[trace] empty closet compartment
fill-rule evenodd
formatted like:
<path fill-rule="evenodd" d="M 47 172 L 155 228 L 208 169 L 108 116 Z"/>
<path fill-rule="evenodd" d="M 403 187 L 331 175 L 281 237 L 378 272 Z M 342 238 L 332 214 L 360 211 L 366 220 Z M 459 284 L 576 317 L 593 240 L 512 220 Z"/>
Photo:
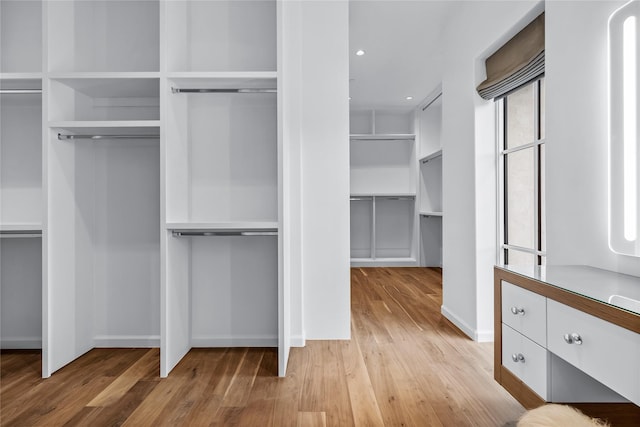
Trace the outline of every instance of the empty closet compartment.
<path fill-rule="evenodd" d="M 41 80 L 12 80 L 2 79 L 0 83 L 0 226 L 8 225 L 30 229 L 41 229 L 42 217 L 42 131 Z"/>
<path fill-rule="evenodd" d="M 275 79 L 259 79 L 246 81 L 242 79 L 186 79 L 170 81 L 166 135 L 166 163 L 167 223 L 274 222 L 278 219 L 277 199 L 278 184 L 277 99 Z"/>
<path fill-rule="evenodd" d="M 375 202 L 375 258 L 409 258 L 413 257 L 414 223 L 415 219 L 414 210 L 415 201 L 413 197 L 376 197 Z"/>
<path fill-rule="evenodd" d="M 425 158 L 420 161 L 420 213 L 427 214 L 442 213 L 442 151 L 438 151 L 431 156 Z"/>
<path fill-rule="evenodd" d="M 160 153 L 158 128 L 54 128 L 49 131 L 48 179 L 49 191 L 47 263 L 48 267 L 47 301 L 48 307 L 48 343 L 44 356 L 45 376 L 94 347 L 139 347 L 158 346 L 160 333 Z"/>
<path fill-rule="evenodd" d="M 276 0 L 243 1 L 229 0 L 216 1 L 166 1 L 167 43 L 167 62 L 169 71 L 180 72 L 233 71 L 275 71 L 277 58 L 276 51 L 277 29 Z"/>
<path fill-rule="evenodd" d="M 170 239 L 187 240 L 191 303 L 190 312 L 191 332 L 190 347 L 276 347 L 278 343 L 278 242 L 277 231 L 256 232 L 192 232 L 178 236 L 174 233 Z"/>
<path fill-rule="evenodd" d="M 414 144 L 412 140 L 396 140 L 352 139 L 350 145 L 350 178 L 351 194 L 415 194 L 416 181 Z"/>
<path fill-rule="evenodd" d="M 48 13 L 49 71 L 56 72 L 142 72 L 159 71 L 159 1 L 149 0 L 102 0 L 82 1 L 61 0 L 48 2 Z"/>
<path fill-rule="evenodd" d="M 421 215 L 420 220 L 420 242 L 421 266 L 430 267 L 442 267 L 442 215 Z"/>
<path fill-rule="evenodd" d="M 0 349 L 40 349 L 42 345 L 42 251 L 40 231 L 32 230 L 9 231 L 3 228 L 0 232 Z"/>
<path fill-rule="evenodd" d="M 373 248 L 372 244 L 373 240 L 372 234 L 373 228 L 373 197 L 364 197 L 352 196 L 350 204 L 351 211 L 350 220 L 351 259 L 366 258 L 373 258 Z"/>
<path fill-rule="evenodd" d="M 128 121 L 159 120 L 160 116 L 159 99 L 159 79 L 155 78 L 62 78 L 50 80 L 49 117 L 53 123 L 67 121 Z"/>
<path fill-rule="evenodd" d="M 1 0 L 0 5 L 0 73 L 38 73 L 42 71 L 42 3 L 38 1 L 10 0 Z"/>
<path fill-rule="evenodd" d="M 419 156 L 424 157 L 431 155 L 442 148 L 441 134 L 442 124 L 442 96 L 440 93 L 424 107 L 418 111 L 417 119 L 420 139 L 418 150 L 419 150 Z"/>
<path fill-rule="evenodd" d="M 413 135 L 413 112 L 402 109 L 403 110 L 352 110 L 350 113 L 350 134 L 355 135 Z"/>

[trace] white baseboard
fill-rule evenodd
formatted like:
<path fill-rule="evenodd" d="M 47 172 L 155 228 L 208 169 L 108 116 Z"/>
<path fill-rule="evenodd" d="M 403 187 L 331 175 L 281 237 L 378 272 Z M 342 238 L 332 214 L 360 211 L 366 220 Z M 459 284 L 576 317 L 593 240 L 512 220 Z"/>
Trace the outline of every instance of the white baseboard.
<path fill-rule="evenodd" d="M 136 335 L 103 335 L 94 337 L 94 348 L 156 348 L 160 347 L 160 335 L 151 335 L 147 336 L 141 335 L 140 336 Z"/>
<path fill-rule="evenodd" d="M 306 341 L 303 335 L 297 335 L 295 336 L 291 336 L 290 339 L 290 343 L 291 347 L 305 347 L 306 345 Z"/>
<path fill-rule="evenodd" d="M 476 337 L 475 341 L 480 342 L 493 342 L 494 340 L 494 331 L 492 330 L 483 330 L 481 331 L 476 331 Z"/>
<path fill-rule="evenodd" d="M 2 338 L 0 341 L 0 349 L 12 349 L 10 350 L 19 349 L 42 349 L 42 341 L 40 337 L 12 337 L 8 338 Z"/>
<path fill-rule="evenodd" d="M 466 322 L 456 315 L 443 305 L 441 308 L 441 314 L 445 317 L 466 335 L 476 342 L 493 342 L 494 338 L 494 334 L 493 330 L 485 330 L 479 331 L 469 326 Z"/>
<path fill-rule="evenodd" d="M 220 347 L 278 347 L 278 338 L 275 336 L 246 336 L 242 337 L 214 336 L 200 336 L 191 338 L 191 346 L 195 348 Z"/>

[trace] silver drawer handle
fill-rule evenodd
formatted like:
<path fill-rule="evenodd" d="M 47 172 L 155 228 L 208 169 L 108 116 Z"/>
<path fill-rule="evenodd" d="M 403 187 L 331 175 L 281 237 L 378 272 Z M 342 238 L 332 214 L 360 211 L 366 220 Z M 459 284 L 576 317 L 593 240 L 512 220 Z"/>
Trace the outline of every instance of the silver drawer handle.
<path fill-rule="evenodd" d="M 514 362 L 516 363 L 520 362 L 524 363 L 525 359 L 525 357 L 520 353 L 516 354 L 515 352 L 511 357 Z"/>
<path fill-rule="evenodd" d="M 510 308 L 511 313 L 515 315 L 519 315 L 517 314 L 524 315 L 525 313 L 525 312 L 524 308 L 519 308 L 515 306 L 514 306 Z"/>
<path fill-rule="evenodd" d="M 572 344 L 581 345 L 583 342 L 581 336 L 577 333 L 572 333 L 570 334 L 564 334 L 564 341 L 568 344 Z"/>

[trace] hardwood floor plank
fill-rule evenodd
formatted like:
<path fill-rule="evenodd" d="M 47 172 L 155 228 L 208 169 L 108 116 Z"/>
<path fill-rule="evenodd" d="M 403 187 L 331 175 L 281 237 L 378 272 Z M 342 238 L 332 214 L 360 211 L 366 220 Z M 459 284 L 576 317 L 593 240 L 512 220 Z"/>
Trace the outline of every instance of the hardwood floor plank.
<path fill-rule="evenodd" d="M 298 412 L 297 425 L 299 427 L 327 427 L 326 413 L 324 412 Z"/>
<path fill-rule="evenodd" d="M 159 361 L 159 354 L 158 349 L 150 349 L 135 363 L 121 375 L 116 378 L 113 382 L 92 400 L 86 405 L 90 407 L 101 407 L 108 406 L 117 401 L 123 396 L 139 381 L 143 378 L 148 377 L 156 372 Z"/>
<path fill-rule="evenodd" d="M 352 337 L 351 341 L 343 343 L 342 352 L 343 356 L 351 406 L 353 411 L 354 424 L 357 426 L 379 426 L 383 425 L 383 419 L 369 375 L 364 359 L 356 338 Z"/>

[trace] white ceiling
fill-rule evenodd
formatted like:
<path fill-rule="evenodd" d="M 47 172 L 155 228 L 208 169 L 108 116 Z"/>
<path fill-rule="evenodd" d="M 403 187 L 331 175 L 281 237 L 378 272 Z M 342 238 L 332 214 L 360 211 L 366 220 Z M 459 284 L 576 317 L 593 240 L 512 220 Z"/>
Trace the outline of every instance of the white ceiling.
<path fill-rule="evenodd" d="M 449 13 L 458 1 L 415 0 L 411 1 L 397 0 L 350 0 L 350 84 L 351 108 L 414 107 L 424 99 L 441 81 L 441 34 Z M 365 50 L 365 55 L 359 57 L 354 53 L 359 49 Z M 406 96 L 412 96 L 413 100 L 406 100 Z"/>

